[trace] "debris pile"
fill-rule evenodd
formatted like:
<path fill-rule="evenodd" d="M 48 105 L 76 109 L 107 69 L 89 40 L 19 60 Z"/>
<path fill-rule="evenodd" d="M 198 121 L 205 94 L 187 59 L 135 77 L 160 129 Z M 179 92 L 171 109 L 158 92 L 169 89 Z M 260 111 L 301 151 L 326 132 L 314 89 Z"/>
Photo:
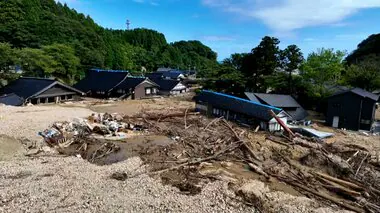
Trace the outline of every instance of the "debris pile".
<path fill-rule="evenodd" d="M 357 212 L 380 212 L 380 175 L 378 161 L 379 156 L 375 155 L 365 148 L 357 145 L 338 143 L 328 144 L 319 139 L 310 138 L 295 134 L 288 129 L 288 134 L 283 137 L 268 136 L 266 141 L 259 141 L 254 137 L 259 134 L 251 130 L 234 125 L 222 118 L 211 120 L 187 111 L 181 113 L 161 114 L 145 112 L 136 116 L 123 118 L 127 122 L 138 122 L 149 127 L 149 131 L 154 131 L 158 134 L 164 134 L 173 138 L 177 138 L 177 149 L 183 151 L 166 155 L 164 161 L 173 163 L 166 164 L 166 168 L 150 172 L 150 174 L 159 174 L 173 170 L 183 169 L 206 162 L 224 161 L 235 162 L 242 162 L 247 165 L 249 169 L 263 177 L 263 180 L 268 182 L 275 181 L 283 182 L 293 187 L 303 194 L 314 197 L 326 204 L 332 203 L 343 208 Z M 301 153 L 297 155 L 293 153 Z"/>
<path fill-rule="evenodd" d="M 39 133 L 44 139 L 44 141 L 48 146 L 56 149 L 59 153 L 67 155 L 72 155 L 84 158 L 94 163 L 97 160 L 120 150 L 120 147 L 115 143 L 109 142 L 109 140 L 120 140 L 126 138 L 126 134 L 130 131 L 141 131 L 145 129 L 142 126 L 125 123 L 121 121 L 123 117 L 116 114 L 113 115 L 107 113 L 103 114 L 93 114 L 86 119 L 76 119 L 72 122 L 56 122 L 49 128 Z"/>
<path fill-rule="evenodd" d="M 358 145 L 340 143 L 326 144 L 323 140 L 310 138 L 293 133 L 290 129 L 286 128 L 285 134 L 281 137 L 259 132 L 238 126 L 227 121 L 223 118 L 209 119 L 187 109 L 169 112 L 145 111 L 133 116 L 125 116 L 105 114 L 101 115 L 92 115 L 86 120 L 81 120 L 71 123 L 55 123 L 51 128 L 39 134 L 44 137 L 47 144 L 54 147 L 71 149 L 70 154 L 79 154 L 91 162 L 121 150 L 117 142 L 111 142 L 92 137 L 96 134 L 117 136 L 119 132 L 142 131 L 146 134 L 162 135 L 172 138 L 175 142 L 164 147 L 142 148 L 139 155 L 151 168 L 148 175 L 159 175 L 168 179 L 168 174 L 176 171 L 179 181 L 174 184 L 185 191 L 192 187 L 196 193 L 200 190 L 193 180 L 212 178 L 199 170 L 206 164 L 212 165 L 217 163 L 230 162 L 245 166 L 249 170 L 258 175 L 260 180 L 269 184 L 275 182 L 285 183 L 306 196 L 313 197 L 322 204 L 332 204 L 356 212 L 380 212 L 380 173 L 379 154 Z M 254 200 L 246 200 L 253 196 L 242 195 L 244 189 L 237 192 L 245 203 L 257 204 L 263 212 L 268 211 L 260 200 L 260 196 L 256 196 Z M 112 175 L 112 179 L 123 180 L 135 177 L 139 175 L 130 176 L 124 173 Z M 99 144 L 88 153 L 92 144 Z M 127 137 L 124 142 L 128 143 Z"/>

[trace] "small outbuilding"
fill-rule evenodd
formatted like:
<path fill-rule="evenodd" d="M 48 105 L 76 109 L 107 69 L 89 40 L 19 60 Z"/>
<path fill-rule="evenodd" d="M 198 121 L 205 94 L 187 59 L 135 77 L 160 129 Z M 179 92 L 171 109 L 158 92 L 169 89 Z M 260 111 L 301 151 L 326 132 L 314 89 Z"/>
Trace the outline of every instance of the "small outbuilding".
<path fill-rule="evenodd" d="M 376 102 L 379 100 L 379 96 L 372 93 L 359 88 L 355 88 L 335 94 L 327 98 L 327 104 L 326 123 L 331 126 L 337 128 L 345 128 L 351 130 L 371 130 L 372 125 L 375 119 Z"/>
<path fill-rule="evenodd" d="M 12 101 L 12 103 L 17 103 L 14 105 L 20 105 L 16 99 L 20 100 L 20 97 L 23 101 L 23 104 L 30 103 L 34 104 L 47 103 L 57 103 L 62 101 L 71 100 L 83 95 L 85 94 L 81 91 L 58 81 L 54 79 L 41 78 L 27 77 L 22 77 L 8 84 L 6 87 L 2 88 L 0 92 L 3 96 L 3 101 Z M 15 97 L 16 94 L 19 97 Z"/>
<path fill-rule="evenodd" d="M 282 127 L 280 125 L 276 120 L 276 119 L 271 116 L 270 111 L 271 110 L 285 123 L 287 123 L 287 119 L 291 116 L 286 113 L 286 112 L 279 108 L 240 98 L 233 96 L 221 93 L 204 90 L 199 94 L 195 97 L 196 105 L 196 109 L 202 113 L 209 116 L 222 117 L 222 116 L 228 120 L 236 121 L 236 122 L 254 127 L 259 126 L 262 130 L 276 131 L 280 131 Z"/>
<path fill-rule="evenodd" d="M 285 111 L 291 116 L 291 120 L 294 121 L 300 121 L 305 119 L 308 115 L 308 113 L 304 109 L 293 97 L 289 95 L 277 94 L 255 93 L 252 93 L 246 92 L 245 95 L 248 99 L 254 102 L 256 102 L 264 104 L 283 109 Z"/>

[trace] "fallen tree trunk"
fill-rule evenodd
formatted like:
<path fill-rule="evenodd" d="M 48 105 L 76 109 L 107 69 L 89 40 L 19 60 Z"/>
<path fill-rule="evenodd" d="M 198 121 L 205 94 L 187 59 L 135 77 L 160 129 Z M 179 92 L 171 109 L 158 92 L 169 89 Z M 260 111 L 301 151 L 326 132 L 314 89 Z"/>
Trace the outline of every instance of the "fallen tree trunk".
<path fill-rule="evenodd" d="M 364 209 L 354 206 L 345 202 L 344 201 L 331 196 L 317 191 L 312 190 L 312 189 L 305 186 L 297 183 L 293 181 L 285 179 L 282 179 L 282 180 L 290 185 L 294 186 L 312 194 L 327 200 L 332 202 L 336 204 L 349 210 L 354 211 L 359 213 L 363 213 L 365 212 Z"/>
<path fill-rule="evenodd" d="M 314 149 L 318 149 L 318 150 L 322 148 L 323 146 L 321 144 L 309 142 L 301 138 L 297 137 L 295 138 L 293 138 L 293 142 L 298 145 L 308 148 Z"/>
<path fill-rule="evenodd" d="M 348 187 L 356 190 L 363 191 L 364 191 L 364 188 L 356 184 L 343 180 L 330 176 L 329 175 L 318 172 L 316 172 L 312 173 L 324 179 L 340 184 L 340 185 Z"/>
<path fill-rule="evenodd" d="M 126 118 L 143 118 L 153 120 L 159 120 L 157 119 L 163 120 L 169 118 L 178 117 L 182 117 L 186 115 L 187 116 L 195 115 L 199 115 L 201 113 L 197 112 L 187 112 L 187 114 L 185 110 L 185 112 L 173 113 L 164 115 L 156 114 L 138 115 L 136 115 L 128 117 Z"/>
<path fill-rule="evenodd" d="M 251 163 L 248 163 L 249 167 L 255 172 L 259 174 L 264 176 L 265 178 L 269 179 L 270 177 L 263 169 Z"/>
<path fill-rule="evenodd" d="M 242 143 L 245 148 L 255 160 L 260 161 L 262 161 L 256 154 L 248 145 L 246 141 L 242 140 L 240 137 L 228 122 L 224 118 L 223 121 L 226 125 L 231 131 L 234 135 L 235 137 L 238 141 L 242 141 Z"/>
<path fill-rule="evenodd" d="M 266 140 L 269 140 L 275 143 L 288 147 L 290 147 L 290 144 L 285 142 L 283 142 L 277 139 L 272 136 L 268 136 L 267 135 Z"/>

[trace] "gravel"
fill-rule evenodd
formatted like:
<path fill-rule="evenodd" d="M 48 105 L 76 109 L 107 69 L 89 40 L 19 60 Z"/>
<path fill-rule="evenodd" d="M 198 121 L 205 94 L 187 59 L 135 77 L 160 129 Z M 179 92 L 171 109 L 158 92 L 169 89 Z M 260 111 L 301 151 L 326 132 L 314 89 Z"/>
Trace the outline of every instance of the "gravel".
<path fill-rule="evenodd" d="M 163 185 L 157 180 L 145 175 L 140 176 L 123 181 L 119 181 L 109 178 L 113 172 L 126 172 L 129 176 L 143 171 L 142 162 L 138 157 L 131 158 L 126 161 L 107 166 L 97 166 L 75 157 L 58 158 L 45 157 L 33 159 L 20 159 L 16 161 L 6 161 L 0 162 L 0 212 L 253 212 L 253 209 L 243 205 L 231 198 L 235 195 L 229 190 L 226 182 L 214 182 L 206 185 L 200 194 L 191 196 L 181 194 L 177 188 Z"/>
<path fill-rule="evenodd" d="M 45 129 L 55 121 L 63 121 L 70 120 L 77 117 L 87 117 L 93 112 L 84 108 L 76 108 L 62 107 L 54 105 L 48 106 L 38 106 L 20 107 L 4 106 L 0 106 L 0 135 L 2 134 L 19 139 L 22 138 L 26 138 L 37 141 L 42 139 L 38 136 L 38 132 Z"/>

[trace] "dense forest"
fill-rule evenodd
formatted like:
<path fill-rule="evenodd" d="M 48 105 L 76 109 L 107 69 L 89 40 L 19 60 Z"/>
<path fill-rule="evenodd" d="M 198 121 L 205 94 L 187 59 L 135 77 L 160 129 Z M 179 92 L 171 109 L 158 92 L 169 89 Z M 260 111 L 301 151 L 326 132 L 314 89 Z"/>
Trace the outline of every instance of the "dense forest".
<path fill-rule="evenodd" d="M 17 77 L 14 70 L 19 67 L 24 71 L 23 75 L 32 76 L 52 76 L 68 83 L 73 84 L 83 76 L 85 71 L 91 68 L 129 70 L 137 74 L 154 71 L 159 67 L 169 67 L 181 69 L 196 69 L 203 82 L 205 88 L 240 96 L 246 91 L 280 93 L 293 95 L 302 103 L 308 107 L 314 106 L 325 97 L 331 94 L 331 88 L 338 84 L 350 87 L 358 87 L 371 91 L 380 88 L 380 34 L 371 35 L 357 46 L 356 50 L 349 54 L 343 51 L 321 48 L 305 57 L 297 45 L 290 45 L 283 49 L 279 48 L 280 40 L 276 38 L 267 36 L 263 37 L 260 43 L 248 53 L 235 53 L 221 62 L 217 62 L 217 54 L 199 41 L 180 41 L 168 44 L 164 35 L 156 31 L 148 29 L 118 30 L 106 29 L 98 25 L 89 17 L 75 11 L 67 6 L 52 0 L 2 0 L 0 4 L 0 85 L 5 82 Z"/>
<path fill-rule="evenodd" d="M 72 83 L 82 75 L 84 71 L 90 68 L 97 68 L 138 71 L 145 70 L 151 71 L 163 66 L 184 69 L 195 68 L 201 71 L 217 65 L 217 55 L 208 47 L 197 41 L 181 41 L 169 44 L 162 33 L 148 29 L 118 30 L 106 29 L 98 25 L 89 17 L 75 11 L 67 6 L 53 0 L 7 0 L 0 2 L 0 38 L 2 55 L 10 53 L 16 57 L 8 58 L 8 64 L 20 64 L 22 68 L 29 75 L 51 75 L 67 82 Z"/>

